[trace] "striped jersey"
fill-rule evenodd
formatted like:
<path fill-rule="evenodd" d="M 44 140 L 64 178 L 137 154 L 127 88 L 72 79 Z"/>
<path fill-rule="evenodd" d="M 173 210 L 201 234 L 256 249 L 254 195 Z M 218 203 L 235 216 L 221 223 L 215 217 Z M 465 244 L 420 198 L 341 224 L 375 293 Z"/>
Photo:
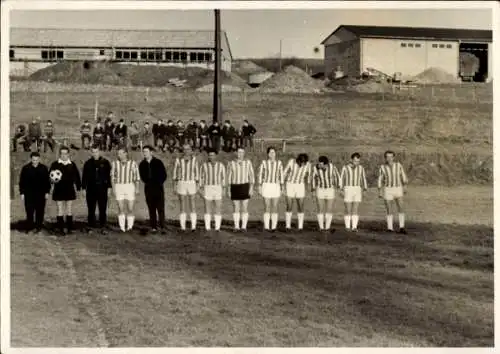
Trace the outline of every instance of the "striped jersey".
<path fill-rule="evenodd" d="M 315 188 L 334 188 L 339 186 L 339 180 L 340 176 L 337 168 L 330 162 L 325 168 L 318 168 L 318 166 L 314 166 L 312 176 L 312 186 Z"/>
<path fill-rule="evenodd" d="M 182 158 L 178 158 L 175 160 L 173 176 L 174 181 L 199 181 L 199 167 L 197 159 L 193 157 L 188 160 Z"/>
<path fill-rule="evenodd" d="M 305 183 L 311 183 L 311 167 L 309 162 L 301 166 L 300 167 L 294 159 L 290 159 L 285 169 L 284 174 L 284 178 L 285 182 L 290 183 L 298 184 Z"/>
<path fill-rule="evenodd" d="M 246 183 L 255 184 L 255 176 L 253 166 L 250 160 L 246 159 L 241 161 L 239 160 L 233 160 L 228 163 L 227 172 L 228 177 L 227 180 L 229 184 L 248 184 Z"/>
<path fill-rule="evenodd" d="M 215 185 L 220 186 L 226 186 L 226 169 L 223 163 L 218 161 L 214 163 L 210 162 L 206 162 L 201 166 L 200 173 L 200 185 L 202 186 L 207 185 L 211 186 Z"/>
<path fill-rule="evenodd" d="M 283 165 L 281 161 L 277 160 L 263 160 L 259 168 L 258 177 L 258 184 L 266 183 L 283 184 L 284 180 Z"/>
<path fill-rule="evenodd" d="M 378 182 L 378 188 L 387 187 L 400 187 L 405 184 L 407 184 L 407 177 L 405 173 L 402 165 L 398 162 L 394 162 L 392 165 L 386 164 L 381 165 L 379 169 Z"/>
<path fill-rule="evenodd" d="M 132 160 L 128 160 L 125 162 L 118 160 L 112 161 L 111 172 L 111 177 L 113 184 L 126 184 L 135 183 L 139 182 L 140 178 L 138 167 L 137 163 Z"/>
<path fill-rule="evenodd" d="M 351 164 L 346 164 L 348 165 L 343 166 L 340 176 L 339 184 L 339 188 L 356 186 L 365 189 L 367 188 L 366 174 L 364 169 L 362 165 L 355 166 Z"/>

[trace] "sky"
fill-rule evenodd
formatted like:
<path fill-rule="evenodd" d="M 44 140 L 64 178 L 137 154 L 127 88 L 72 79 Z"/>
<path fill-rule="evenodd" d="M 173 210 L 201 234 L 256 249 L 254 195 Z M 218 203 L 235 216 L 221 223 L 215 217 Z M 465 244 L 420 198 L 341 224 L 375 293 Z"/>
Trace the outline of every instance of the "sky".
<path fill-rule="evenodd" d="M 275 57 L 279 55 L 281 42 L 283 57 L 323 58 L 321 41 L 340 25 L 369 25 L 464 28 L 471 29 L 492 29 L 491 10 L 478 9 L 406 10 L 336 10 L 332 9 L 314 10 L 276 9 L 278 10 L 221 10 L 221 26 L 227 33 L 234 58 L 252 58 Z M 68 11 L 42 10 L 34 11 L 16 10 L 11 12 L 10 22 L 12 27 L 56 28 L 142 29 L 214 29 L 214 16 L 212 10 L 94 10 L 74 10 Z M 315 54 L 314 47 L 319 47 L 320 51 Z"/>

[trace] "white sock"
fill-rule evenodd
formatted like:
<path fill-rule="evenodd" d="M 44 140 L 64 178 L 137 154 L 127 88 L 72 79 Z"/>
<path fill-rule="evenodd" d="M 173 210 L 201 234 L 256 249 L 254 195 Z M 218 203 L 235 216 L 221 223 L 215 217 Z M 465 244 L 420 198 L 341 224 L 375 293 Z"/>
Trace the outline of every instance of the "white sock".
<path fill-rule="evenodd" d="M 304 219 L 304 213 L 299 213 L 297 214 L 298 220 L 298 229 L 301 230 L 303 229 Z"/>
<path fill-rule="evenodd" d="M 134 215 L 128 215 L 127 218 L 127 230 L 131 230 L 133 228 L 135 219 Z"/>
<path fill-rule="evenodd" d="M 204 215 L 205 226 L 206 230 L 210 230 L 211 228 L 211 215 L 207 213 L 207 214 Z"/>
<path fill-rule="evenodd" d="M 330 229 L 333 217 L 333 214 L 329 213 L 326 213 L 325 216 L 325 229 Z"/>
<path fill-rule="evenodd" d="M 344 217 L 345 225 L 346 229 L 350 229 L 351 227 L 351 216 L 349 215 L 344 215 Z"/>
<path fill-rule="evenodd" d="M 265 212 L 263 215 L 264 228 L 265 230 L 269 230 L 270 226 L 270 213 Z"/>
<path fill-rule="evenodd" d="M 240 228 L 240 213 L 233 213 L 234 226 L 236 230 L 239 230 Z"/>
<path fill-rule="evenodd" d="M 285 216 L 286 218 L 286 228 L 289 229 L 291 228 L 292 212 L 286 212 Z"/>
<path fill-rule="evenodd" d="M 197 214 L 195 213 L 191 213 L 190 215 L 191 225 L 191 229 L 194 230 L 196 229 L 197 221 Z"/>
<path fill-rule="evenodd" d="M 248 212 L 244 213 L 241 214 L 242 225 L 242 229 L 244 229 L 244 231 L 247 227 L 248 220 L 249 216 Z"/>
<path fill-rule="evenodd" d="M 118 217 L 119 226 L 122 231 L 126 231 L 126 218 L 125 214 L 119 214 Z"/>
<path fill-rule="evenodd" d="M 215 228 L 216 230 L 220 230 L 222 218 L 220 214 L 219 216 L 218 214 L 214 216 L 215 222 Z"/>
<path fill-rule="evenodd" d="M 278 220 L 278 213 L 272 213 L 271 216 L 271 229 L 273 229 L 273 230 L 277 228 Z"/>
<path fill-rule="evenodd" d="M 359 216 L 357 215 L 352 215 L 352 227 L 353 229 L 357 229 L 359 218 Z"/>
<path fill-rule="evenodd" d="M 322 214 L 317 214 L 317 218 L 320 231 L 321 230 L 323 230 L 325 228 L 324 217 L 326 215 Z"/>
<path fill-rule="evenodd" d="M 405 228 L 405 214 L 403 213 L 399 213 L 399 224 L 400 228 Z"/>
<path fill-rule="evenodd" d="M 390 214 L 386 216 L 387 222 L 387 226 L 388 230 L 393 230 L 393 216 L 394 215 Z"/>
<path fill-rule="evenodd" d="M 184 230 L 186 229 L 186 213 L 180 213 L 179 217 L 181 229 Z"/>

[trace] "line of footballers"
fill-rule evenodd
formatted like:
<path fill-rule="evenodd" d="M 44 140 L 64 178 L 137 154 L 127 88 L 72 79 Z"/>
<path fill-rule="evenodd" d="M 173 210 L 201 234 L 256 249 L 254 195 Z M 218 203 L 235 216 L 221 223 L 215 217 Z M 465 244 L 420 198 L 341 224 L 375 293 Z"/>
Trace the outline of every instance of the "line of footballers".
<path fill-rule="evenodd" d="M 225 165 L 218 160 L 218 152 L 213 149 L 208 149 L 207 160 L 202 162 L 193 153 L 191 146 L 186 144 L 183 148 L 183 155 L 175 160 L 172 177 L 180 208 L 179 221 L 181 230 L 186 230 L 189 222 L 190 230 L 197 230 L 196 196 L 201 195 L 205 205 L 204 224 L 206 230 L 221 230 L 221 205 L 225 194 L 233 203 L 234 231 L 245 231 L 248 223 L 248 203 L 257 193 L 264 199 L 263 229 L 272 232 L 278 228 L 278 202 L 283 193 L 286 198 L 285 226 L 288 231 L 292 228 L 292 215 L 295 207 L 297 218 L 296 228 L 302 231 L 304 224 L 304 200 L 307 189 L 312 192 L 317 202 L 317 219 L 319 230 L 324 231 L 332 230 L 333 202 L 338 190 L 343 197 L 345 206 L 344 217 L 345 229 L 357 232 L 359 219 L 358 207 L 368 187 L 359 152 L 352 154 L 350 161 L 339 171 L 326 156 L 320 156 L 315 164 L 309 161 L 307 154 L 301 153 L 284 166 L 273 147 L 268 148 L 266 159 L 261 162 L 256 175 L 251 161 L 246 157 L 244 148 L 237 149 L 236 157 Z M 25 204 L 28 231 L 39 233 L 43 229 L 45 206 L 51 194 L 57 205 L 57 231 L 61 236 L 73 231 L 72 204 L 82 192 L 87 202 L 89 230 L 96 229 L 106 233 L 108 198 L 111 190 L 118 207 L 118 223 L 122 232 L 133 230 L 135 218 L 134 207 L 142 181 L 146 202 L 148 207 L 151 232 L 165 232 L 165 204 L 164 185 L 167 179 L 167 171 L 162 161 L 155 156 L 153 146 L 145 146 L 142 151 L 144 158 L 139 163 L 129 158 L 126 148 L 120 147 L 117 152 L 117 159 L 111 162 L 102 156 L 100 146 L 94 145 L 91 149 L 91 156 L 84 164 L 81 179 L 77 165 L 72 161 L 68 147 L 60 147 L 59 158 L 48 167 L 41 163 L 39 152 L 31 153 L 31 161 L 22 168 L 19 181 L 20 195 Z M 408 180 L 401 163 L 395 161 L 395 152 L 387 151 L 384 155 L 385 160 L 378 170 L 378 182 L 379 196 L 384 200 L 387 213 L 387 232 L 394 232 L 393 203 L 397 209 L 400 233 L 406 234 L 403 206 L 403 197 L 406 193 Z M 50 173 L 57 170 L 63 175 L 56 184 L 50 177 Z M 100 209 L 98 224 L 96 217 L 96 208 Z"/>

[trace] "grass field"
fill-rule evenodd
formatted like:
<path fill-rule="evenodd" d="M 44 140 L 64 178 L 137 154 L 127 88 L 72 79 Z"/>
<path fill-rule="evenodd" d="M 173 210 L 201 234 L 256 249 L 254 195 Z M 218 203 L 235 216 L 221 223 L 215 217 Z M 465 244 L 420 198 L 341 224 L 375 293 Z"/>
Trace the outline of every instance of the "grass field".
<path fill-rule="evenodd" d="M 492 124 L 491 104 L 470 103 L 429 103 L 425 105 L 393 100 L 381 101 L 369 96 L 288 96 L 224 95 L 224 116 L 238 125 L 245 117 L 257 126 L 261 137 L 291 137 L 301 135 L 311 138 L 305 143 L 292 145 L 289 152 L 279 154 L 282 160 L 304 149 L 314 158 L 325 152 L 339 165 L 352 150 L 362 151 L 373 187 L 373 170 L 380 161 L 380 153 L 391 146 L 400 154 L 412 182 L 406 201 L 409 236 L 383 234 L 384 209 L 374 190 L 370 189 L 361 208 L 360 233 L 354 234 L 341 230 L 342 206 L 339 199 L 335 205 L 335 232 L 326 238 L 314 230 L 314 200 L 306 198 L 306 230 L 302 233 L 277 233 L 275 239 L 260 231 L 262 200 L 257 197 L 250 202 L 251 226 L 246 235 L 230 232 L 230 208 L 227 202 L 222 213 L 226 222 L 221 233 L 178 233 L 176 224 L 177 206 L 169 181 L 166 194 L 169 223 L 167 235 L 120 234 L 113 231 L 106 236 L 78 232 L 62 239 L 47 235 L 33 236 L 16 231 L 17 223 L 25 214 L 14 186 L 20 166 L 27 161 L 27 153 L 11 154 L 13 191 L 11 204 L 12 280 L 12 346 L 399 346 L 493 346 L 493 247 Z M 121 118 L 141 120 L 145 113 L 169 119 L 210 119 L 211 96 L 153 92 L 144 101 L 144 92 L 130 91 L 119 93 L 59 93 L 11 92 L 11 123 L 29 122 L 35 114 L 55 121 L 60 132 L 71 136 L 79 124 L 75 120 L 78 104 L 83 117 L 91 119 L 94 102 L 98 96 L 100 113 L 112 110 Z M 136 209 L 141 229 L 147 216 L 142 193 Z M 78 200 L 75 213 L 77 223 L 85 221 L 85 205 Z M 81 164 L 88 154 L 73 151 L 75 161 Z M 55 208 L 52 202 L 47 208 L 48 220 L 53 221 Z M 116 224 L 116 205 L 110 205 L 111 223 Z M 260 151 L 249 154 L 254 161 L 263 158 Z M 164 160 L 171 169 L 171 156 L 165 154 Z M 199 199 L 197 212 L 201 220 L 202 205 Z M 48 163 L 55 156 L 43 156 Z M 285 209 L 280 205 L 281 220 Z"/>

